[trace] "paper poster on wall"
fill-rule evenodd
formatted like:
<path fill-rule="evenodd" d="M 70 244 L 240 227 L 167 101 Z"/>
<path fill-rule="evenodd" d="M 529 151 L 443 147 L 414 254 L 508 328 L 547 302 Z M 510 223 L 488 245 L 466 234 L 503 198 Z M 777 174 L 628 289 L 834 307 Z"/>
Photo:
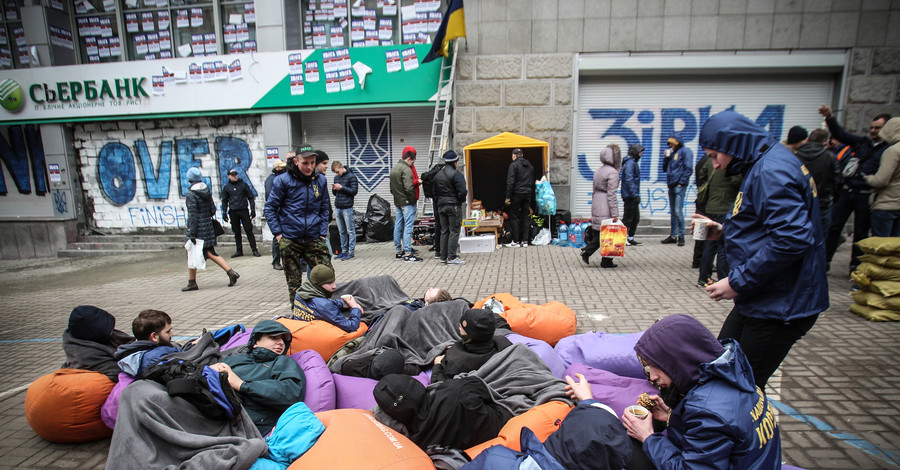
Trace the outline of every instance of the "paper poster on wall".
<path fill-rule="evenodd" d="M 308 9 L 305 13 L 304 17 L 304 21 L 308 23 L 312 23 L 314 20 L 314 11 Z"/>
<path fill-rule="evenodd" d="M 385 19 L 378 19 L 378 38 L 382 40 L 391 39 L 393 36 L 393 20 L 389 18 Z"/>
<path fill-rule="evenodd" d="M 290 74 L 290 92 L 292 96 L 303 95 L 305 91 L 304 88 L 304 81 L 303 74 Z"/>
<path fill-rule="evenodd" d="M 7 32 L 5 25 L 0 25 L 0 46 L 4 46 L 8 45 Z"/>
<path fill-rule="evenodd" d="M 355 89 L 355 83 L 352 70 L 342 70 L 338 72 L 339 76 L 340 84 L 340 88 L 341 92 Z"/>
<path fill-rule="evenodd" d="M 99 35 L 103 37 L 112 37 L 113 33 L 111 18 L 100 18 L 99 21 L 100 28 Z"/>
<path fill-rule="evenodd" d="M 155 31 L 156 27 L 153 12 L 142 12 L 141 15 L 141 23 L 143 32 L 150 32 Z"/>
<path fill-rule="evenodd" d="M 386 58 L 386 70 L 388 73 L 401 71 L 402 66 L 400 50 L 389 50 L 385 52 Z"/>
<path fill-rule="evenodd" d="M 158 34 L 155 33 L 147 35 L 148 47 L 150 53 L 160 53 L 160 46 L 159 41 Z"/>
<path fill-rule="evenodd" d="M 154 95 L 165 95 L 165 84 L 162 76 L 151 76 L 152 87 L 152 91 Z"/>
<path fill-rule="evenodd" d="M 332 26 L 330 29 L 330 45 L 333 47 L 340 47 L 344 46 L 344 41 L 343 28 L 339 26 Z"/>
<path fill-rule="evenodd" d="M 5 14 L 7 20 L 18 20 L 17 6 L 15 1 L 7 1 L 5 10 L 6 16 Z"/>
<path fill-rule="evenodd" d="M 233 24 L 225 24 L 223 30 L 223 36 L 225 44 L 231 44 L 237 42 L 237 36 L 236 32 L 237 26 Z"/>
<path fill-rule="evenodd" d="M 103 0 L 103 3 L 104 11 L 108 12 L 112 12 L 116 11 L 116 0 Z M 53 2 L 53 1 L 54 0 L 51 0 L 51 6 Z"/>
<path fill-rule="evenodd" d="M 161 51 L 171 51 L 171 35 L 169 31 L 165 30 L 166 31 L 159 31 L 158 34 L 159 42 L 159 46 Z"/>
<path fill-rule="evenodd" d="M 243 76 L 241 64 L 240 59 L 236 59 L 230 63 L 228 67 L 229 73 L 229 77 L 232 81 L 241 79 Z"/>
<path fill-rule="evenodd" d="M 230 44 L 229 51 L 231 53 L 239 53 L 244 51 L 243 44 L 244 43 L 239 42 L 235 42 L 237 43 Z"/>
<path fill-rule="evenodd" d="M 190 26 L 190 17 L 189 12 L 186 8 L 182 10 L 176 10 L 176 28 L 185 28 Z"/>
<path fill-rule="evenodd" d="M 364 24 L 364 29 L 368 31 L 373 31 L 377 30 L 377 19 L 376 10 L 372 9 L 371 11 L 367 9 L 363 18 Z"/>
<path fill-rule="evenodd" d="M 90 17 L 90 27 L 91 35 L 96 36 L 101 36 L 101 19 L 98 17 Z"/>
<path fill-rule="evenodd" d="M 325 85 L 326 93 L 333 93 L 340 92 L 340 78 L 338 72 L 325 72 Z"/>
<path fill-rule="evenodd" d="M 289 54 L 288 57 L 289 73 L 295 74 L 298 73 L 302 73 L 303 69 L 302 54 L 300 53 L 296 53 L 292 54 Z"/>
<path fill-rule="evenodd" d="M 334 0 L 334 18 L 346 18 L 348 15 L 347 4 L 347 0 Z"/>
<path fill-rule="evenodd" d="M 110 57 L 117 57 L 121 56 L 121 46 L 119 37 L 113 37 L 108 39 L 109 44 L 110 48 Z"/>
<path fill-rule="evenodd" d="M 366 31 L 365 45 L 368 47 L 379 46 L 378 31 Z"/>
<path fill-rule="evenodd" d="M 60 0 L 51 0 L 50 2 L 51 8 L 58 9 L 56 10 L 64 11 L 64 7 L 62 1 Z"/>
<path fill-rule="evenodd" d="M 202 34 L 191 34 L 191 43 L 192 53 L 196 55 L 197 54 L 203 54 L 205 51 L 204 43 Z"/>
<path fill-rule="evenodd" d="M 435 12 L 430 12 L 428 18 L 429 18 L 428 23 L 428 32 L 436 32 L 439 28 L 443 17 L 443 13 L 439 11 Z"/>
<path fill-rule="evenodd" d="M 172 58 L 173 56 L 170 50 L 161 50 L 159 55 L 161 59 L 165 59 Z"/>
<path fill-rule="evenodd" d="M 326 30 L 324 24 L 314 24 L 312 30 L 312 39 L 313 45 L 318 46 L 326 46 Z"/>
<path fill-rule="evenodd" d="M 106 58 L 110 57 L 109 40 L 105 38 L 101 38 L 97 40 L 98 52 L 98 56 L 102 58 Z"/>
<path fill-rule="evenodd" d="M 137 13 L 125 13 L 125 20 L 126 32 L 130 33 L 134 33 L 139 32 L 140 26 L 139 28 L 139 23 Z"/>
<path fill-rule="evenodd" d="M 61 172 L 59 164 L 48 164 L 48 171 L 49 179 L 51 183 L 61 183 Z"/>
<path fill-rule="evenodd" d="M 0 47 L 0 66 L 7 67 L 12 67 L 12 57 L 11 50 L 7 47 Z"/>
<path fill-rule="evenodd" d="M 257 43 L 256 41 L 244 41 L 243 44 L 244 50 L 248 52 L 258 52 L 258 48 Z"/>
<path fill-rule="evenodd" d="M 337 52 L 333 50 L 322 51 L 322 57 L 323 71 L 327 74 L 334 71 L 338 71 L 338 63 L 336 59 Z"/>
<path fill-rule="evenodd" d="M 414 33 L 404 33 L 402 36 L 402 44 L 406 45 L 407 44 L 415 44 L 416 42 L 417 35 Z"/>
<path fill-rule="evenodd" d="M 170 23 L 170 16 L 168 10 L 157 11 L 157 25 L 159 30 L 168 30 Z"/>
<path fill-rule="evenodd" d="M 318 61 L 314 60 L 305 63 L 305 82 L 315 83 L 320 81 L 319 66 Z"/>
<path fill-rule="evenodd" d="M 188 68 L 189 82 L 192 83 L 198 83 L 202 81 L 203 76 L 201 67 L 195 63 L 191 63 Z"/>
<path fill-rule="evenodd" d="M 255 3 L 244 3 L 244 22 L 249 23 L 255 23 Z"/>
<path fill-rule="evenodd" d="M 175 73 L 170 70 L 164 66 L 162 66 L 161 69 L 162 76 L 166 85 L 168 86 L 175 83 Z"/>
<path fill-rule="evenodd" d="M 204 39 L 205 51 L 206 54 L 213 54 L 217 53 L 216 37 L 216 33 L 205 33 L 203 36 Z"/>
<path fill-rule="evenodd" d="M 203 81 L 207 82 L 216 80 L 216 66 L 215 62 L 203 62 L 201 66 L 202 68 L 202 73 Z"/>
<path fill-rule="evenodd" d="M 249 30 L 249 25 L 246 23 L 242 23 L 236 27 L 236 37 L 238 41 L 247 41 L 250 39 Z"/>
<path fill-rule="evenodd" d="M 20 48 L 20 50 L 26 46 L 26 39 L 25 32 L 23 27 L 16 27 L 13 29 L 13 33 L 15 40 L 16 45 Z"/>
<path fill-rule="evenodd" d="M 204 23 L 204 17 L 202 8 L 190 8 L 190 26 L 194 28 L 202 27 Z"/>
<path fill-rule="evenodd" d="M 266 147 L 266 154 L 267 166 L 270 168 L 274 167 L 274 162 L 280 158 L 279 151 L 278 147 Z"/>
<path fill-rule="evenodd" d="M 409 48 L 403 50 L 401 54 L 404 68 L 407 71 L 409 71 L 417 69 L 419 65 L 415 49 L 413 48 Z"/>
<path fill-rule="evenodd" d="M 420 32 L 421 33 L 417 33 L 417 38 L 416 43 L 419 44 L 425 44 L 430 43 L 430 39 L 431 39 L 430 35 L 428 33 Z"/>
<path fill-rule="evenodd" d="M 351 20 L 350 24 L 351 32 L 351 41 L 362 41 L 365 39 L 365 35 L 364 24 L 363 20 Z"/>
<path fill-rule="evenodd" d="M 382 10 L 382 15 L 385 16 L 396 16 L 398 11 L 398 8 L 396 4 L 385 4 Z"/>
<path fill-rule="evenodd" d="M 149 44 L 148 46 L 146 35 L 140 34 L 134 36 L 135 52 L 140 55 L 148 54 L 149 50 Z"/>

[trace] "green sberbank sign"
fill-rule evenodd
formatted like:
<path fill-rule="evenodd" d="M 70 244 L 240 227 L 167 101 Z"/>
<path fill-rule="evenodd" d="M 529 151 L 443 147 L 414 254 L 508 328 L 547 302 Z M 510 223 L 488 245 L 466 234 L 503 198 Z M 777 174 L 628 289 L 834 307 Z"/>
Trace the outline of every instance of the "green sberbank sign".
<path fill-rule="evenodd" d="M 427 44 L 357 48 L 305 50 L 112 63 L 11 70 L 0 73 L 0 124 L 136 119 L 202 115 L 277 112 L 319 109 L 382 106 L 425 106 L 437 91 L 440 62 L 421 63 L 431 46 Z"/>

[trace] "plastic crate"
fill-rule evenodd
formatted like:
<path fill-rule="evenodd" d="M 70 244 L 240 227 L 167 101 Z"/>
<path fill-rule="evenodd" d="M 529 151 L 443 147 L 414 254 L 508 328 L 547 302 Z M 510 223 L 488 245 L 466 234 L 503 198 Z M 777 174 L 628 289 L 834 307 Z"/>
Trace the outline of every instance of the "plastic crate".
<path fill-rule="evenodd" d="M 468 236 L 460 236 L 459 241 L 459 251 L 462 253 L 485 253 L 494 252 L 496 245 L 496 236 L 492 234 L 490 235 Z"/>

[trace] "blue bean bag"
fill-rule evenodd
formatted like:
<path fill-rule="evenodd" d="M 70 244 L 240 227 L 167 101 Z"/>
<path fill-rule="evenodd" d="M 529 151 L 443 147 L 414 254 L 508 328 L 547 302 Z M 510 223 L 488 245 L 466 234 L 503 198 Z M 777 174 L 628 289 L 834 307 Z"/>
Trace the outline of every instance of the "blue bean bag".
<path fill-rule="evenodd" d="M 514 333 L 505 336 L 513 343 L 524 343 L 542 358 L 556 378 L 563 378 L 566 367 L 552 346 L 546 342 L 538 339 L 531 338 Z"/>
<path fill-rule="evenodd" d="M 646 377 L 634 350 L 634 346 L 638 339 L 642 336 L 643 332 L 628 334 L 614 334 L 602 332 L 591 332 L 562 338 L 554 348 L 566 368 L 577 363 L 585 364 L 591 367 L 608 371 L 620 376 L 645 379 Z"/>
<path fill-rule="evenodd" d="M 652 395 L 658 394 L 658 390 L 646 378 L 640 379 L 619 376 L 604 370 L 592 368 L 584 364 L 573 364 L 566 370 L 566 374 L 574 378 L 576 373 L 581 373 L 591 385 L 591 389 L 594 399 L 609 406 L 620 416 L 628 406 L 635 405 L 641 393 Z"/>

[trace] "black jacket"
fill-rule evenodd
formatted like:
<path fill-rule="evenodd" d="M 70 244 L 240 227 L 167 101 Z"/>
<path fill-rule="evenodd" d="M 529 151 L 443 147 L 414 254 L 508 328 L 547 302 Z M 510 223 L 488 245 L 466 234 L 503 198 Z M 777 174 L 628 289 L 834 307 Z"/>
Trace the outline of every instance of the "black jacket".
<path fill-rule="evenodd" d="M 255 213 L 254 197 L 251 188 L 246 182 L 239 178 L 235 181 L 228 180 L 228 182 L 224 187 L 222 193 L 222 212 L 226 213 L 230 210 L 248 209 L 248 203 L 251 212 Z"/>
<path fill-rule="evenodd" d="M 346 166 L 346 172 L 342 175 L 336 175 L 332 182 L 342 185 L 341 189 L 332 191 L 335 196 L 334 204 L 335 208 L 342 209 L 353 208 L 354 204 L 354 198 L 358 191 L 358 179 L 350 168 Z"/>
<path fill-rule="evenodd" d="M 187 215 L 186 232 L 186 238 L 190 238 L 203 239 L 205 248 L 213 247 L 217 244 L 214 230 L 212 217 L 215 215 L 216 211 L 210 190 L 205 183 L 199 182 L 192 185 L 186 197 L 185 203 Z"/>
<path fill-rule="evenodd" d="M 434 176 L 434 195 L 437 200 L 437 206 L 460 205 L 466 201 L 467 191 L 464 179 L 461 173 L 452 165 L 448 164 Z"/>
<path fill-rule="evenodd" d="M 852 147 L 854 156 L 859 159 L 859 169 L 855 175 L 844 180 L 845 186 L 852 190 L 859 191 L 872 191 L 862 176 L 875 174 L 880 166 L 880 158 L 887 145 L 883 142 L 875 142 L 867 135 L 858 135 L 852 134 L 843 129 L 834 117 L 828 117 L 825 121 L 829 131 L 835 139 Z M 843 167 L 850 160 L 850 156 L 845 156 L 840 162 Z"/>
<path fill-rule="evenodd" d="M 440 163 L 434 165 L 427 171 L 421 175 L 421 177 L 423 192 L 426 198 L 434 198 L 434 178 L 437 173 L 444 168 L 445 164 L 444 163 Z"/>
<path fill-rule="evenodd" d="M 506 199 L 511 198 L 511 194 L 533 194 L 535 184 L 534 169 L 530 162 L 523 157 L 519 157 L 510 164 L 508 171 L 506 189 Z"/>
<path fill-rule="evenodd" d="M 841 182 L 841 171 L 839 163 L 831 152 L 825 149 L 820 143 L 808 142 L 802 146 L 796 151 L 796 155 L 803 163 L 814 179 L 820 207 L 825 210 L 831 206 L 834 194 L 836 194 Z"/>

